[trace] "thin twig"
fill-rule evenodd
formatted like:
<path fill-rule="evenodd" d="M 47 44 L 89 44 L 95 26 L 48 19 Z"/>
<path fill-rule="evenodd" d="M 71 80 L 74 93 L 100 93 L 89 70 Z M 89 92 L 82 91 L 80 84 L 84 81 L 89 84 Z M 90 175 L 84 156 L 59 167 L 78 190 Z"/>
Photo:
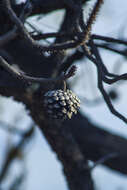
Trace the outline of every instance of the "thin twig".
<path fill-rule="evenodd" d="M 91 33 L 92 25 L 96 19 L 98 13 L 102 4 L 103 4 L 103 0 L 97 0 L 97 2 L 96 2 L 92 11 L 89 17 L 89 20 L 88 18 L 86 25 L 84 22 L 83 18 L 83 14 L 81 11 L 80 20 L 80 26 L 81 28 L 84 32 L 84 39 L 82 45 L 85 44 L 86 44 L 87 41 L 89 41 L 90 33 Z"/>
<path fill-rule="evenodd" d="M 125 122 L 126 124 L 127 122 L 127 118 L 125 117 L 116 110 L 112 104 L 112 103 L 109 96 L 105 90 L 104 87 L 103 82 L 107 81 L 106 80 L 106 78 L 109 82 L 110 80 L 109 78 L 108 80 L 105 76 L 107 72 L 108 75 L 108 72 L 106 68 L 104 66 L 102 62 L 101 58 L 97 49 L 93 42 L 91 40 L 91 47 L 93 52 L 95 56 L 95 58 L 94 58 L 87 53 L 84 47 L 84 49 L 83 49 L 85 54 L 86 54 L 89 59 L 95 64 L 97 68 L 98 82 L 98 87 L 108 107 L 112 114 L 114 115 Z"/>
<path fill-rule="evenodd" d="M 6 43 L 10 42 L 10 41 L 15 39 L 18 35 L 17 28 L 15 25 L 14 28 L 5 34 L 1 36 L 0 37 L 0 47 L 4 46 L 5 44 L 6 46 Z M 24 6 L 19 17 L 23 22 L 25 18 L 25 10 L 28 6 L 28 1 Z"/>
<path fill-rule="evenodd" d="M 97 47 L 105 49 L 113 52 L 121 55 L 127 57 L 127 49 L 121 50 L 119 50 L 115 48 L 108 46 L 110 45 L 104 44 L 95 43 Z"/>
<path fill-rule="evenodd" d="M 1 129 L 5 131 L 9 132 L 15 135 L 16 134 L 22 136 L 24 136 L 24 134 L 23 130 L 20 129 L 14 126 L 10 125 L 11 124 L 4 122 L 6 121 L 0 121 L 0 129 Z"/>
<path fill-rule="evenodd" d="M 1 183 L 7 173 L 8 170 L 10 165 L 15 158 L 17 158 L 18 152 L 21 151 L 24 146 L 25 146 L 26 142 L 29 142 L 26 140 L 30 140 L 32 136 L 34 133 L 34 126 L 32 125 L 28 131 L 26 131 L 19 142 L 16 146 L 11 148 L 8 153 L 5 160 L 4 159 L 4 163 L 3 163 L 0 175 L 0 183 Z"/>
<path fill-rule="evenodd" d="M 127 41 L 114 38 L 110 37 L 97 35 L 94 34 L 90 37 L 95 40 L 100 40 L 104 41 L 118 44 L 127 45 Z"/>
<path fill-rule="evenodd" d="M 118 157 L 118 153 L 113 153 L 106 155 L 97 161 L 93 163 L 95 164 L 93 166 L 89 168 L 90 170 L 91 171 L 97 167 L 99 165 L 103 164 L 108 161 L 114 158 Z"/>
<path fill-rule="evenodd" d="M 50 84 L 48 85 L 53 84 L 62 81 L 66 80 L 74 75 L 76 70 L 75 71 L 74 66 L 70 68 L 69 72 L 65 73 L 66 74 L 61 74 L 61 75 L 55 78 L 45 78 L 31 77 L 24 74 L 15 69 L 14 67 L 7 63 L 7 61 L 0 56 L 0 64 L 10 73 L 16 78 L 23 81 L 27 83 L 30 83 L 28 82 L 32 83 L 34 82 L 39 83 L 44 85 L 45 84 Z"/>

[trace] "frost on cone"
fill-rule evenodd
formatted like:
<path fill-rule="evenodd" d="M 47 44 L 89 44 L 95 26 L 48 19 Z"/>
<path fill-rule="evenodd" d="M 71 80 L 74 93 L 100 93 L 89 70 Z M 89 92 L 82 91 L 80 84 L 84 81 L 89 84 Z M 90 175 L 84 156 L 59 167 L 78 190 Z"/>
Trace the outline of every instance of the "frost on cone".
<path fill-rule="evenodd" d="M 70 90 L 65 91 L 61 90 L 52 90 L 54 91 L 49 91 L 45 93 L 44 98 L 44 105 L 46 113 L 47 116 L 52 119 L 58 119 L 63 120 L 68 118 L 70 119 L 72 117 L 73 113 L 77 114 L 77 110 L 80 106 L 80 101 L 74 93 Z"/>

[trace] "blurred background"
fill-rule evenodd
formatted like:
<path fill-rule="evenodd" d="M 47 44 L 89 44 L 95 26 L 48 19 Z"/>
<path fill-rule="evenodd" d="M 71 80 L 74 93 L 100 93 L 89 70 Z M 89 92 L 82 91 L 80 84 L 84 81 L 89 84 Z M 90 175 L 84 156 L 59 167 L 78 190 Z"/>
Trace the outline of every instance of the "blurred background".
<path fill-rule="evenodd" d="M 67 190 L 66 182 L 63 175 L 61 163 L 57 160 L 56 156 L 51 149 L 37 127 L 35 127 L 29 115 L 29 111 L 27 111 L 22 103 L 15 102 L 12 97 L 6 98 L 0 96 L 0 171 L 7 173 L 0 177 L 0 181 L 1 183 L 0 190 L 8 190 L 13 185 L 12 189 L 19 190 L 17 189 L 28 190 L 39 190 L 43 189 L 48 190 L 54 189 L 57 190 Z M 76 62 L 78 69 L 76 76 L 69 81 L 70 85 L 81 100 L 81 112 L 89 117 L 93 122 L 98 123 L 101 127 L 105 126 L 105 130 L 111 131 L 113 133 L 127 138 L 127 129 L 125 124 L 119 119 L 112 115 L 103 100 L 100 93 L 97 88 L 96 69 L 93 63 L 85 59 L 80 62 Z M 105 0 L 103 6 L 93 27 L 92 33 L 100 35 L 127 39 L 126 30 L 127 30 L 126 25 L 127 1 L 123 0 L 119 1 L 113 0 Z M 127 190 L 127 177 L 101 166 L 97 166 L 92 172 L 92 174 L 97 190 L 105 190 L 109 189 L 114 190 Z M 50 14 L 33 17 L 28 19 L 26 25 L 31 31 L 30 23 L 42 32 L 53 32 L 57 31 L 61 22 L 64 12 L 65 11 L 57 11 Z M 113 101 L 114 106 L 124 115 L 127 116 L 127 91 L 126 93 L 127 83 L 126 82 L 120 82 L 114 85 L 110 86 L 107 85 L 106 88 L 109 93 L 115 92 L 116 97 Z M 126 58 L 102 49 L 101 54 L 104 62 L 110 71 L 118 73 L 127 73 Z M 95 1 L 96 0 L 91 0 L 88 5 L 84 10 L 84 19 L 87 19 L 90 10 Z M 9 154 L 13 161 L 9 167 L 9 161 L 3 159 Z M 18 154 L 17 159 L 13 159 L 14 153 Z M 23 143 L 23 138 L 27 138 L 27 143 Z M 20 146 L 20 151 L 17 151 L 16 147 Z M 24 134 L 27 129 L 29 136 Z M 8 169 L 3 167 L 8 163 Z M 17 183 L 21 184 L 18 188 L 16 185 Z M 52 41 L 50 40 L 44 43 L 49 43 Z M 17 152 L 14 152 L 14 147 Z M 23 1 L 18 1 L 18 3 L 22 2 Z"/>

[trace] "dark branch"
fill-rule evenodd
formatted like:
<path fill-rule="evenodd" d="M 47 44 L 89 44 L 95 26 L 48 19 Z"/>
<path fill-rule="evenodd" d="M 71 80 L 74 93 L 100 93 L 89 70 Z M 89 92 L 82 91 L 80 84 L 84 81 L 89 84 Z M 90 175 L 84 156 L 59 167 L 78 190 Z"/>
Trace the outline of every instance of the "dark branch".
<path fill-rule="evenodd" d="M 112 169 L 120 172 L 124 174 L 127 174 L 127 167 L 126 162 L 127 158 L 127 154 L 125 150 L 126 146 L 127 146 L 127 142 L 126 138 L 119 137 L 118 135 L 111 134 L 111 133 L 101 128 L 106 128 L 106 126 L 104 127 L 95 124 L 83 115 L 79 113 L 76 117 L 75 115 L 72 120 L 66 121 L 65 125 L 66 124 L 69 129 L 70 127 L 70 129 L 76 140 L 81 150 L 88 160 L 97 161 L 101 159 L 99 158 L 104 158 L 105 156 L 110 155 L 114 153 L 118 155 L 117 156 L 103 163 L 102 164 Z"/>

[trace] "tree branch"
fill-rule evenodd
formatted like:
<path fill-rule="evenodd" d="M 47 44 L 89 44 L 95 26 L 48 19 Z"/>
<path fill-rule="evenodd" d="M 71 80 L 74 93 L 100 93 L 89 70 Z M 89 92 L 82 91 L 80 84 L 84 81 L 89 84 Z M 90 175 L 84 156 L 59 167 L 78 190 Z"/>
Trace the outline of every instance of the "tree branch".
<path fill-rule="evenodd" d="M 107 166 L 112 169 L 120 172 L 124 174 L 127 174 L 126 160 L 127 160 L 127 154 L 125 150 L 125 149 L 127 145 L 127 140 L 124 138 L 117 135 L 112 134 L 109 132 L 105 130 L 100 128 L 99 125 L 97 125 L 93 124 L 90 120 L 83 115 L 79 113 L 78 115 L 73 117 L 73 119 L 66 122 L 65 123 L 70 129 L 76 140 L 81 150 L 88 160 L 90 160 L 95 161 L 95 162 L 101 158 L 106 157 L 104 156 L 109 155 L 112 153 L 116 153 L 118 156 L 107 161 L 103 163 L 106 167 Z"/>

